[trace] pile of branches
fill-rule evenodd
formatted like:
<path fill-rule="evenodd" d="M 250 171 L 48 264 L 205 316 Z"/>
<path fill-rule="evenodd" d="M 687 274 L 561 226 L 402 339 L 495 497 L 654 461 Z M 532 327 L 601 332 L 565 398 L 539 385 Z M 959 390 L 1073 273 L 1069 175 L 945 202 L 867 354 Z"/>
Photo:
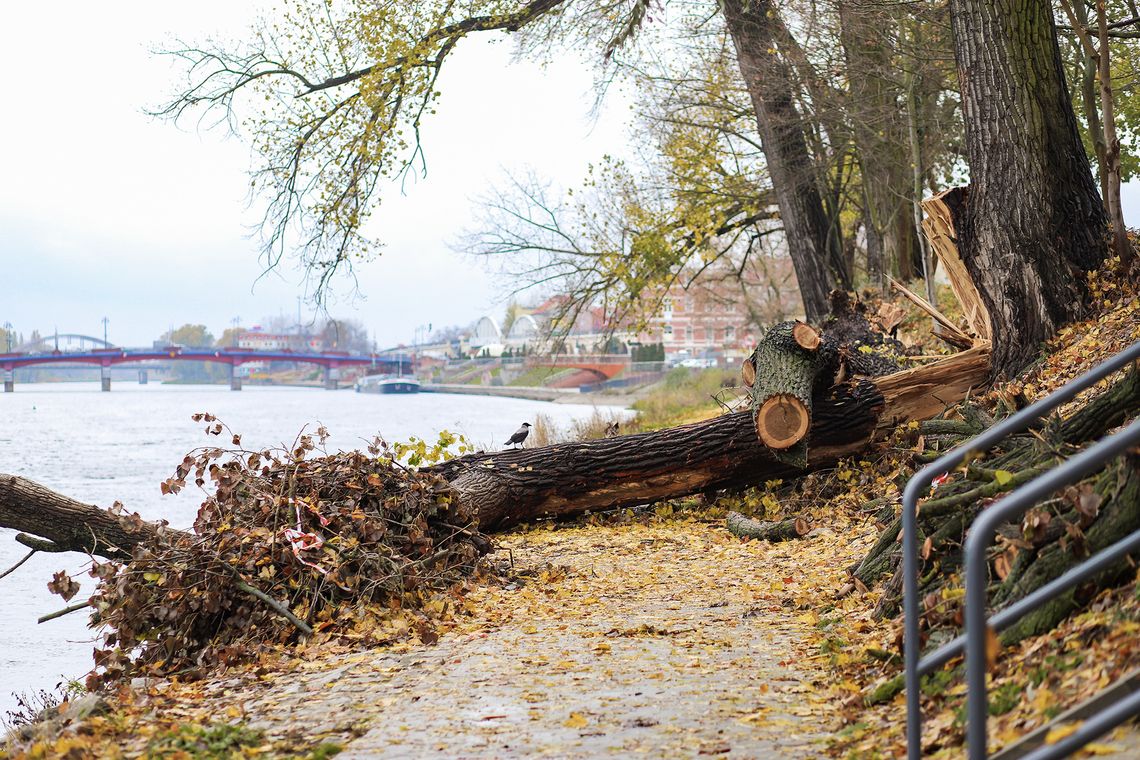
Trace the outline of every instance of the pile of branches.
<path fill-rule="evenodd" d="M 1005 493 L 1037 477 L 1140 412 L 1140 370 L 1133 368 L 1067 419 L 1054 418 L 1027 433 L 1011 437 L 983 460 L 981 453 L 966 466 L 936 481 L 930 497 L 919 506 L 921 617 L 923 637 L 933 647 L 953 637 L 962 625 L 962 550 L 968 528 L 978 512 Z M 990 600 L 996 608 L 1023 597 L 1089 556 L 1140 528 L 1140 472 L 1135 451 L 1109 463 L 1100 472 L 1060 492 L 1028 511 L 1021 520 L 1001 528 L 990 552 Z M 955 418 L 924 421 L 918 425 L 920 462 L 930 461 L 989 427 L 1022 404 L 999 391 L 994 393 L 990 410 L 972 402 L 959 406 Z M 868 587 L 888 577 L 875 615 L 893 618 L 901 606 L 902 578 L 899 543 L 901 518 L 889 504 L 880 516 L 885 526 L 879 539 L 862 561 L 849 569 L 856 584 Z M 1036 610 L 1000 635 L 1003 645 L 1049 630 L 1070 613 L 1086 604 L 1098 591 L 1132 575 L 1132 565 L 1125 562 Z"/>
<path fill-rule="evenodd" d="M 415 608 L 434 591 L 444 589 L 471 574 L 492 545 L 452 496 L 446 480 L 403 467 L 387 444 L 376 438 L 365 452 L 323 454 L 324 428 L 314 436 L 300 435 L 292 450 L 242 451 L 238 435 L 233 437 L 235 449 L 205 448 L 188 455 L 162 489 L 175 493 L 191 481 L 214 490 L 201 506 L 192 534 L 163 528 L 134 548 L 129 562 L 96 563 L 90 573 L 100 581 L 89 603 L 94 607 L 93 624 L 104 628 L 102 647 L 96 650 L 96 669 L 88 680 L 91 686 L 129 676 L 199 672 L 210 666 L 244 660 L 270 643 L 285 643 L 317 632 L 348 633 L 368 643 L 358 624 L 369 609 Z M 218 436 L 224 426 L 208 415 L 196 415 Z M 61 593 L 76 592 L 65 582 L 55 585 Z M 384 638 L 378 629 L 373 642 Z"/>

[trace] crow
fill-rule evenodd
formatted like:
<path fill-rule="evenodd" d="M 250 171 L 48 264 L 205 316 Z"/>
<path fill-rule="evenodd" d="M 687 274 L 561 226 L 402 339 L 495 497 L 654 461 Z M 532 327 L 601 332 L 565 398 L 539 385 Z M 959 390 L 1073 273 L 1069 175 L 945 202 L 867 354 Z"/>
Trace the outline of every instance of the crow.
<path fill-rule="evenodd" d="M 505 448 L 514 444 L 518 444 L 521 445 L 529 435 L 530 423 L 523 422 L 521 426 L 510 438 L 504 447 Z"/>

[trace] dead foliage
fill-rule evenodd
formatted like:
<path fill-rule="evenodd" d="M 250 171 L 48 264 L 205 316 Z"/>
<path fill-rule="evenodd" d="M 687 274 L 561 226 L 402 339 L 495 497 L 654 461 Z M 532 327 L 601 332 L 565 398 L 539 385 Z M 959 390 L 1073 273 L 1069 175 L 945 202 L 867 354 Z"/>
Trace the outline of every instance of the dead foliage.
<path fill-rule="evenodd" d="M 178 492 L 190 481 L 213 490 L 202 504 L 191 534 L 162 528 L 153 539 L 135 548 L 131 561 L 95 563 L 90 573 L 100 581 L 92 598 L 93 624 L 103 629 L 103 642 L 95 652 L 96 669 L 89 678 L 90 687 L 130 675 L 195 674 L 212 666 L 247 659 L 268 644 L 284 644 L 303 636 L 307 627 L 317 634 L 346 636 L 365 644 L 389 640 L 393 631 L 383 625 L 384 611 L 416 607 L 431 593 L 470 575 L 492 543 L 474 527 L 470 514 L 452 500 L 446 481 L 403 466 L 390 445 L 376 438 L 364 452 L 323 453 L 326 431 L 321 427 L 315 435 L 301 434 L 291 449 L 244 450 L 235 434 L 232 448 L 208 447 L 189 454 L 163 486 L 164 492 Z M 229 431 L 211 415 L 194 415 L 215 436 Z M 430 627 L 425 617 L 417 625 Z"/>

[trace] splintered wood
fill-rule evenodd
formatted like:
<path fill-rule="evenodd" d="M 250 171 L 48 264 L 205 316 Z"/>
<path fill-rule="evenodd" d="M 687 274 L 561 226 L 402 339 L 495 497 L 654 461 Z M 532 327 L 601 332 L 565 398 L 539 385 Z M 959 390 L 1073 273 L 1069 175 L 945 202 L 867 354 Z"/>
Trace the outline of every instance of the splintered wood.
<path fill-rule="evenodd" d="M 992 338 L 991 322 L 988 311 L 959 254 L 955 220 L 960 217 L 961 210 L 966 202 L 967 196 L 965 188 L 951 188 L 920 202 L 925 214 L 922 224 L 923 231 L 947 274 L 951 287 L 963 309 L 964 317 L 974 337 L 989 342 Z"/>

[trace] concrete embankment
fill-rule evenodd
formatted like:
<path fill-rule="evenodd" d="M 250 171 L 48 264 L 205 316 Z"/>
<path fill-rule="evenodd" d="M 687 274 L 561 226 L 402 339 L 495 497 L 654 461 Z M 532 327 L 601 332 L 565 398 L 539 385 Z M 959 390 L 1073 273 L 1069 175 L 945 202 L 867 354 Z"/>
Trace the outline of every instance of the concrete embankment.
<path fill-rule="evenodd" d="M 541 387 L 519 386 L 493 386 L 450 384 L 423 384 L 420 388 L 420 392 L 510 397 L 546 401 L 556 401 L 564 399 L 572 403 L 590 403 L 589 397 L 582 394 L 576 389 L 558 389 Z"/>
<path fill-rule="evenodd" d="M 493 386 L 450 384 L 421 384 L 420 392 L 494 396 L 546 401 L 556 403 L 581 404 L 596 406 L 609 406 L 627 408 L 635 401 L 644 395 L 645 388 L 619 393 L 606 392 L 582 393 L 577 389 L 561 389 L 527 386 Z"/>

